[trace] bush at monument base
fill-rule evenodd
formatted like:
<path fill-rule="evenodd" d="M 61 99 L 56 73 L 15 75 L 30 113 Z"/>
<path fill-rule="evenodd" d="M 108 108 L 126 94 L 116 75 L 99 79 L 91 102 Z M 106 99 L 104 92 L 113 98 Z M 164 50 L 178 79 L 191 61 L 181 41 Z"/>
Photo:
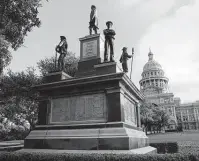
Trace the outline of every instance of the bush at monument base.
<path fill-rule="evenodd" d="M 177 153 L 179 148 L 178 149 L 178 145 L 177 142 L 165 142 L 161 143 L 150 143 L 150 146 L 157 148 L 157 153 L 163 154 L 168 153 Z"/>
<path fill-rule="evenodd" d="M 106 154 L 100 153 L 102 154 L 92 153 L 72 153 L 68 154 L 60 153 L 53 153 L 41 152 L 35 153 L 37 152 L 32 153 L 22 152 L 15 152 L 13 153 L 1 153 L 0 156 L 0 161 L 50 161 L 199 161 L 199 154 L 163 154 L 143 155 L 123 154 L 116 153 L 112 154 Z"/>

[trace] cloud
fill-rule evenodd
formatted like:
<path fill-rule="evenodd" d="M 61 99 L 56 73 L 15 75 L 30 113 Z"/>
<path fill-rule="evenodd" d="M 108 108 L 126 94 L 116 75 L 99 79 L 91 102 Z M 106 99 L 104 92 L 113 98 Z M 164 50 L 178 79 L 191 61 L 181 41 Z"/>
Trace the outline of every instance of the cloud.
<path fill-rule="evenodd" d="M 149 46 L 151 46 L 154 53 L 155 58 L 163 67 L 166 73 L 170 80 L 170 84 L 172 91 L 183 99 L 181 100 L 188 100 L 192 101 L 196 98 L 199 88 L 199 83 L 195 83 L 199 80 L 199 53 L 198 55 L 199 48 L 198 44 L 199 40 L 199 29 L 199 2 L 190 1 L 191 5 L 187 5 L 179 4 L 179 1 L 176 1 L 179 8 L 174 12 L 172 13 L 173 15 L 166 16 L 155 23 L 148 29 L 147 34 L 140 39 L 140 45 L 139 47 L 140 53 L 146 53 L 146 48 L 148 49 Z M 188 90 L 191 94 L 187 95 Z M 176 8 L 176 3 L 173 7 Z M 181 2 L 185 2 L 184 0 Z"/>

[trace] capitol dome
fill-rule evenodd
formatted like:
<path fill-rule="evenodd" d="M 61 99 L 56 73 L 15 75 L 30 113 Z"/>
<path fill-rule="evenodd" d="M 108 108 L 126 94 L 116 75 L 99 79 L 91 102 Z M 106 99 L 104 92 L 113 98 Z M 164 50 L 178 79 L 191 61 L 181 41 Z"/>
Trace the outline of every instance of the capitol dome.
<path fill-rule="evenodd" d="M 143 71 L 156 70 L 162 70 L 162 66 L 157 62 L 154 60 L 153 59 L 153 53 L 150 51 L 148 55 L 149 55 L 149 60 L 144 66 Z"/>
<path fill-rule="evenodd" d="M 142 92 L 146 95 L 151 94 L 164 93 L 168 92 L 168 78 L 166 77 L 165 76 L 164 70 L 163 70 L 161 65 L 156 61 L 153 58 L 153 54 L 150 49 L 148 55 L 149 59 L 147 63 L 144 65 L 142 74 L 142 78 L 140 81 L 140 88 Z"/>

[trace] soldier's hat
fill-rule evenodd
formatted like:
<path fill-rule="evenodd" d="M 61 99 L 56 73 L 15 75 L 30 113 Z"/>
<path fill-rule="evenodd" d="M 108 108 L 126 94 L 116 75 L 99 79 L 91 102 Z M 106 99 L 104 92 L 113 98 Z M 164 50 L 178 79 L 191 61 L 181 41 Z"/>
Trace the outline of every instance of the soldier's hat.
<path fill-rule="evenodd" d="M 60 36 L 61 39 L 65 39 L 66 41 L 66 37 L 64 36 Z"/>
<path fill-rule="evenodd" d="M 110 24 L 113 25 L 113 22 L 112 21 L 108 21 L 107 20 L 106 25 Z"/>
<path fill-rule="evenodd" d="M 94 5 L 92 5 L 91 8 L 95 8 L 96 10 L 96 6 Z"/>
<path fill-rule="evenodd" d="M 123 47 L 122 50 L 128 49 L 127 48 L 127 47 Z"/>

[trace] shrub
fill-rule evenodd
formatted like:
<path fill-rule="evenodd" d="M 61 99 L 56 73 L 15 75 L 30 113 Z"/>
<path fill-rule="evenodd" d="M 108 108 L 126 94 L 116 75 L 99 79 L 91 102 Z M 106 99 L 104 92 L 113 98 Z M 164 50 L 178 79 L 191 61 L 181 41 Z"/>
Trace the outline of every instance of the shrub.
<path fill-rule="evenodd" d="M 9 130 L 0 130 L 0 140 L 2 141 L 17 140 L 24 140 L 27 135 L 28 135 L 30 130 L 25 128 L 22 126 L 18 126 L 14 128 L 12 128 L 8 131 Z"/>
<path fill-rule="evenodd" d="M 39 151 L 41 152 L 29 152 L 31 153 L 25 152 L 4 153 L 0 155 L 0 161 L 30 161 L 28 160 L 35 161 L 199 161 L 199 154 L 165 154 L 141 155 L 125 154 L 119 153 L 115 153 L 99 153 L 93 152 L 95 153 L 90 152 L 84 153 L 71 153 L 73 152 L 67 153 L 63 153 L 55 151 L 53 152 L 43 152 Z"/>
<path fill-rule="evenodd" d="M 168 153 L 177 153 L 178 151 L 178 146 L 177 142 L 170 142 L 168 143 L 150 143 L 150 146 L 157 148 L 157 153 L 163 154 Z"/>

